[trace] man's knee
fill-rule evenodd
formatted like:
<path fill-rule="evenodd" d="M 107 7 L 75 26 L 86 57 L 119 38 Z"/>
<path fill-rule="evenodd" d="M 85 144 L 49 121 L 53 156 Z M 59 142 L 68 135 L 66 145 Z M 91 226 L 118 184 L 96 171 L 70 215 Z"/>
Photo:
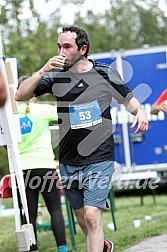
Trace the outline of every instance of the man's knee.
<path fill-rule="evenodd" d="M 94 207 L 89 206 L 85 206 L 85 220 L 87 225 L 92 228 L 95 229 L 101 224 L 101 209 Z"/>

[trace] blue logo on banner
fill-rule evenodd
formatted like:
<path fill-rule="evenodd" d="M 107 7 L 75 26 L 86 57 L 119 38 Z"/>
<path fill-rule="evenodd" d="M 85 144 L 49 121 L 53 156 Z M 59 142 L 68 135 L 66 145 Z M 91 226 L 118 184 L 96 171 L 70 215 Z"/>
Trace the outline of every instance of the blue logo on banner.
<path fill-rule="evenodd" d="M 33 121 L 32 123 L 31 119 L 27 116 L 20 118 L 20 126 L 22 135 L 29 133 L 32 131 Z"/>

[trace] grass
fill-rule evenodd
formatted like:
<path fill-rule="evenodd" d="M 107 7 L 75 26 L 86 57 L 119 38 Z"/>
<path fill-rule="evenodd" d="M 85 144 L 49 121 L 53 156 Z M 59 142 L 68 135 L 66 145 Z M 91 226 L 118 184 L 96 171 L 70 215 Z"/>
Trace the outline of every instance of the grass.
<path fill-rule="evenodd" d="M 167 230 L 167 213 L 166 209 L 167 205 L 167 196 L 163 194 L 156 196 L 156 204 L 153 203 L 153 199 L 151 195 L 144 196 L 144 204 L 142 207 L 140 204 L 140 197 L 136 196 L 116 197 L 115 202 L 116 210 L 115 215 L 117 227 L 117 231 L 115 232 L 107 228 L 107 224 L 112 222 L 112 219 L 110 209 L 105 210 L 103 213 L 103 223 L 105 235 L 105 238 L 110 239 L 114 242 L 115 248 L 114 252 L 121 252 L 142 240 L 147 237 L 158 235 Z M 15 236 L 15 228 L 14 217 L 0 217 L 0 244 L 1 252 L 7 252 L 5 251 L 16 252 L 17 250 L 17 244 Z M 39 248 L 41 252 L 53 252 L 57 251 L 54 238 L 51 231 L 47 230 L 38 233 L 38 238 Z M 78 252 L 86 252 L 86 239 L 77 223 L 76 225 L 77 234 L 75 238 Z M 141 227 L 136 230 L 133 226 L 133 219 L 141 219 Z M 68 228 L 66 230 L 67 242 L 70 249 L 71 249 L 70 235 Z M 2 203 L 9 207 L 10 207 L 11 203 L 10 199 L 4 199 Z M 48 220 L 48 215 L 47 211 L 43 207 L 43 213 L 44 219 Z M 147 222 L 144 218 L 145 215 L 149 215 L 152 216 L 152 220 Z M 66 220 L 66 214 L 65 207 L 63 204 L 63 211 Z"/>

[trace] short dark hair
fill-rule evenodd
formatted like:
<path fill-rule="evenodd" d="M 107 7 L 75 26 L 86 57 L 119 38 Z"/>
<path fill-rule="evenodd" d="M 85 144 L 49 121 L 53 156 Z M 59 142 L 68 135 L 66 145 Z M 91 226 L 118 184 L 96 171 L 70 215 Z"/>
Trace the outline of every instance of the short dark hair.
<path fill-rule="evenodd" d="M 86 32 L 83 28 L 76 26 L 75 26 L 71 25 L 73 26 L 68 26 L 62 27 L 62 32 L 60 33 L 64 33 L 69 31 L 72 32 L 76 33 L 77 36 L 75 42 L 76 40 L 77 47 L 78 45 L 78 50 L 80 50 L 80 49 L 83 45 L 87 45 L 87 49 L 84 56 L 87 57 L 89 52 L 90 44 L 90 42 L 88 36 Z"/>

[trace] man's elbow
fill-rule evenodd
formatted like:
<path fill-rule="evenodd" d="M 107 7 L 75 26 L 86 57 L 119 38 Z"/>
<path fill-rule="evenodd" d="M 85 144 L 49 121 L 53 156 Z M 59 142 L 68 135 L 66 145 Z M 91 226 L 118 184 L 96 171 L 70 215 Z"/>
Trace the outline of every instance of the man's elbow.
<path fill-rule="evenodd" d="M 27 101 L 32 98 L 36 96 L 35 95 L 33 92 L 31 95 L 26 94 L 28 95 L 25 95 L 21 92 L 18 90 L 15 95 L 15 100 L 19 102 L 20 101 Z"/>
<path fill-rule="evenodd" d="M 15 100 L 18 101 L 22 101 L 22 97 L 21 96 L 17 91 L 15 95 Z"/>
<path fill-rule="evenodd" d="M 27 97 L 26 97 L 19 91 L 17 91 L 15 95 L 15 100 L 19 102 L 20 101 L 24 101 L 28 100 Z"/>

